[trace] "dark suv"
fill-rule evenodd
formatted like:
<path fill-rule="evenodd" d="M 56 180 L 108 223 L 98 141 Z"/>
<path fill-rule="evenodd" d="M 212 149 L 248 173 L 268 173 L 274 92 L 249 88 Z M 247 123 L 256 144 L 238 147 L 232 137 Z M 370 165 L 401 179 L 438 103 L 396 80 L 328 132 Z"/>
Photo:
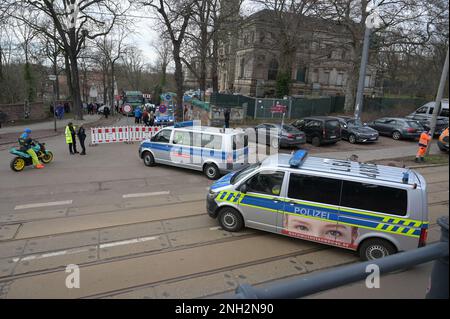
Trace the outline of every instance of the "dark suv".
<path fill-rule="evenodd" d="M 306 135 L 306 140 L 316 146 L 327 144 L 333 144 L 341 140 L 341 127 L 340 123 L 337 119 L 333 117 L 323 116 L 317 116 L 315 117 L 309 117 L 298 120 L 292 123 L 291 125 L 303 131 Z"/>

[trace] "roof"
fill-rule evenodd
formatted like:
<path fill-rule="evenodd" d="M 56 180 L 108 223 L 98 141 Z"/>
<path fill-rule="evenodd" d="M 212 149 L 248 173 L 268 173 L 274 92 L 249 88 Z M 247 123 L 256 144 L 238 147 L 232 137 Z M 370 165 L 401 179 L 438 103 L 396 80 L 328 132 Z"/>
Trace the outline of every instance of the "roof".
<path fill-rule="evenodd" d="M 303 120 L 308 119 L 326 120 L 337 120 L 337 117 L 329 116 L 308 116 L 310 117 L 306 117 L 302 118 Z"/>
<path fill-rule="evenodd" d="M 225 132 L 223 131 L 224 129 L 222 128 L 206 126 L 198 126 L 194 128 L 193 126 L 181 127 L 170 126 L 165 128 L 170 129 L 175 129 L 183 131 L 196 132 L 204 132 L 218 134 L 226 134 L 233 135 L 238 134 L 242 134 L 246 133 L 242 130 L 236 129 L 225 129 Z"/>
<path fill-rule="evenodd" d="M 342 178 L 343 176 L 360 178 L 367 180 L 374 180 L 382 182 L 387 182 L 406 185 L 420 184 L 420 181 L 415 174 L 411 172 L 409 175 L 409 183 L 405 184 L 402 182 L 403 174 L 410 171 L 409 169 L 386 166 L 374 164 L 354 162 L 345 160 L 331 159 L 315 157 L 308 157 L 299 168 L 292 168 L 289 164 L 292 155 L 286 154 L 278 154 L 268 157 L 262 164 L 267 167 L 281 167 L 286 168 L 292 171 L 307 171 L 320 173 L 324 173 L 333 177 Z"/>

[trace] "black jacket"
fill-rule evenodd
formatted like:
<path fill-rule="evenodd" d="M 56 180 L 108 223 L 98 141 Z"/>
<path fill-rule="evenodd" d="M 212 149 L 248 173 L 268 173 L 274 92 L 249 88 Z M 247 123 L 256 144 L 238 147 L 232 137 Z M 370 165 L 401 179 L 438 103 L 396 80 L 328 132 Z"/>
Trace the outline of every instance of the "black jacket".
<path fill-rule="evenodd" d="M 85 129 L 82 127 L 80 127 L 77 134 L 80 140 L 84 140 L 86 137 Z"/>

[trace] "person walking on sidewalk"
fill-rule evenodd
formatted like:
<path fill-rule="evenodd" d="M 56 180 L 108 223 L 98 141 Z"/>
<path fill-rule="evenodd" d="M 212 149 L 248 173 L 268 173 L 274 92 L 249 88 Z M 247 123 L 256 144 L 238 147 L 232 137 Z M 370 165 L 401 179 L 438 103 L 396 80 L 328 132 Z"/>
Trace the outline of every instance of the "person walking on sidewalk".
<path fill-rule="evenodd" d="M 85 130 L 83 124 L 80 124 L 77 134 L 79 139 L 82 150 L 83 151 L 79 154 L 82 155 L 86 155 L 85 143 L 86 135 Z"/>
<path fill-rule="evenodd" d="M 426 131 L 420 135 L 419 144 L 419 148 L 416 157 L 415 162 L 419 163 L 420 162 L 424 162 L 427 149 L 431 140 L 432 140 L 431 133 L 432 132 Z"/>
<path fill-rule="evenodd" d="M 44 166 L 39 160 L 35 152 L 32 147 L 33 141 L 31 137 L 31 129 L 27 128 L 26 128 L 19 138 L 20 150 L 25 152 L 31 156 L 33 164 L 36 169 L 40 169 L 44 168 Z"/>

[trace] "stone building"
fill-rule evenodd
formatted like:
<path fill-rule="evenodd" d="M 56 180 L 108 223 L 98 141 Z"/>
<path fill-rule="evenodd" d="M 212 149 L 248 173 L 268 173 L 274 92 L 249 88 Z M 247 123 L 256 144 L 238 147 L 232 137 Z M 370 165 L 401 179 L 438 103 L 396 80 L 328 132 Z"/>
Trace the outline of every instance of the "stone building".
<path fill-rule="evenodd" d="M 239 28 L 230 27 L 219 50 L 219 88 L 221 92 L 238 93 L 246 95 L 262 97 L 274 95 L 276 90 L 276 81 L 280 66 L 280 47 L 278 46 L 281 28 L 277 23 L 277 18 L 274 11 L 262 10 L 250 16 L 239 23 Z M 298 40 L 295 45 L 296 51 L 291 70 L 291 95 L 344 95 L 348 76 L 350 53 L 347 46 L 350 39 L 346 29 L 332 21 L 315 18 L 303 17 L 295 24 L 296 30 L 289 30 Z M 376 68 L 369 65 L 366 78 L 366 94 L 373 94 L 376 90 Z M 232 0 L 228 3 L 236 2 Z M 293 19 L 292 15 L 288 18 Z"/>

